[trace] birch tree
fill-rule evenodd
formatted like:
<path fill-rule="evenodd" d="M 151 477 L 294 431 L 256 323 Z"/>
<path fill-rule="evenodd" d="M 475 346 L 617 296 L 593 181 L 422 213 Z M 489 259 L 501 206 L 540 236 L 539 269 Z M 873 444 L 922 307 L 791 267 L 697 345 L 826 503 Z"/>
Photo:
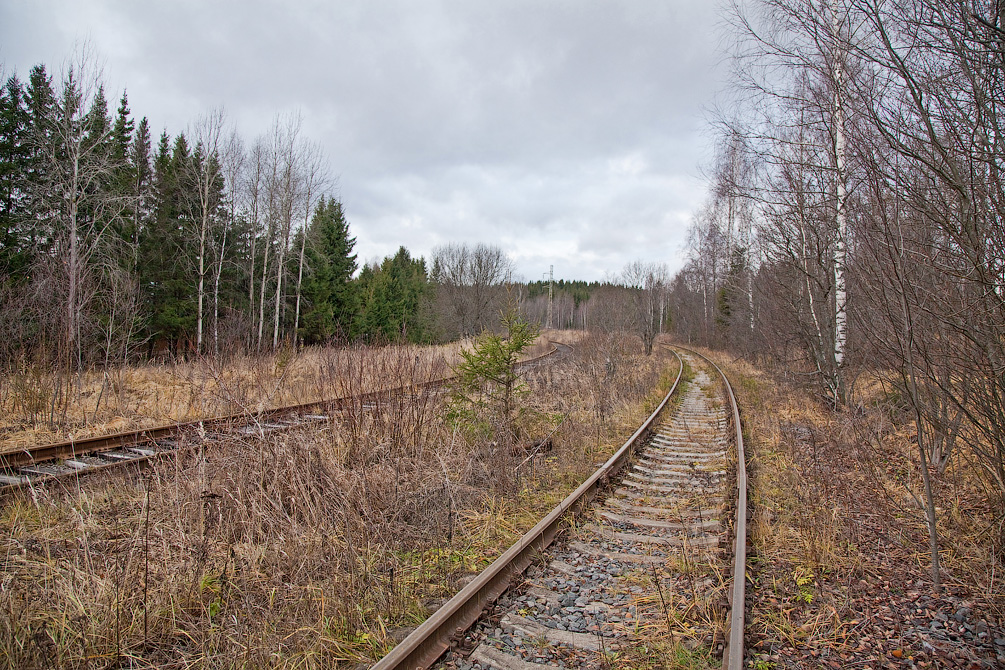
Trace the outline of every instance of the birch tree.
<path fill-rule="evenodd" d="M 228 237 L 232 228 L 237 225 L 238 213 L 245 190 L 244 184 L 246 156 L 243 140 L 233 128 L 228 135 L 224 144 L 221 159 L 226 195 L 226 205 L 229 212 L 218 243 L 215 247 L 213 290 L 213 347 L 214 355 L 218 355 L 220 350 L 219 341 L 220 295 L 221 282 L 227 253 Z M 251 263 L 253 270 L 254 259 L 254 233 L 252 233 Z M 248 307 L 253 310 L 253 302 Z"/>
<path fill-rule="evenodd" d="M 724 140 L 716 161 L 713 183 L 713 195 L 720 202 L 726 221 L 725 232 L 726 258 L 737 261 L 741 269 L 740 275 L 734 278 L 738 284 L 734 288 L 744 294 L 746 306 L 746 318 L 742 320 L 747 330 L 745 334 L 748 338 L 754 329 L 753 273 L 752 262 L 754 209 L 752 205 L 751 191 L 754 180 L 755 165 L 749 156 L 742 137 L 739 133 L 731 132 Z"/>
<path fill-rule="evenodd" d="M 262 324 L 262 318 L 255 320 L 256 308 L 256 264 L 258 255 L 256 251 L 259 236 L 262 231 L 261 210 L 265 196 L 264 192 L 267 173 L 267 151 L 261 136 L 253 143 L 248 160 L 248 172 L 246 182 L 246 197 L 248 204 L 249 232 L 248 281 L 248 307 L 252 326 L 248 341 L 249 347 L 259 348 L 261 344 L 261 331 L 260 327 L 255 338 L 254 324 Z M 264 299 L 264 267 L 259 287 L 262 299 Z M 268 244 L 265 244 L 262 251 L 264 265 L 269 251 Z"/>
<path fill-rule="evenodd" d="M 854 0 L 851 5 L 874 39 L 857 54 L 874 75 L 853 88 L 863 119 L 862 138 L 870 143 L 871 209 L 876 212 L 867 247 L 872 260 L 871 307 L 871 344 L 896 373 L 895 381 L 913 411 L 932 561 L 932 577 L 937 589 L 940 583 L 936 505 L 928 464 L 943 469 L 958 437 L 963 436 L 970 461 L 1001 500 L 1005 492 L 1005 281 L 1005 193 L 1001 176 L 1005 161 L 1005 90 L 1001 87 L 1005 77 L 1005 10 L 998 1 L 962 3 L 946 0 L 905 0 L 901 2 Z"/>
<path fill-rule="evenodd" d="M 99 96 L 103 99 L 99 71 L 94 63 L 94 58 L 85 45 L 66 65 L 57 90 L 52 115 L 35 126 L 32 140 L 43 178 L 39 185 L 43 191 L 37 201 L 42 202 L 47 194 L 56 197 L 49 205 L 54 215 L 54 228 L 51 233 L 54 244 L 52 260 L 61 271 L 52 272 L 52 277 L 63 276 L 56 288 L 62 296 L 64 354 L 71 369 L 80 370 L 84 365 L 83 320 L 94 294 L 95 266 L 93 262 L 106 241 L 106 234 L 121 214 L 122 204 L 100 185 L 110 177 L 114 166 L 107 148 L 112 128 L 92 114 Z"/>
<path fill-rule="evenodd" d="M 270 202 L 274 208 L 273 215 L 277 221 L 278 230 L 274 308 L 272 350 L 277 350 L 279 345 L 280 323 L 283 310 L 284 282 L 286 266 L 286 255 L 289 249 L 292 224 L 300 200 L 298 190 L 300 186 L 301 174 L 300 157 L 298 153 L 299 137 L 302 123 L 299 115 L 292 115 L 284 118 L 280 117 L 275 121 L 272 139 L 273 141 L 274 178 L 270 187 L 275 191 L 270 196 Z"/>
<path fill-rule="evenodd" d="M 494 326 L 505 296 L 505 283 L 511 278 L 513 267 L 511 261 L 499 247 L 492 245 L 447 244 L 434 248 L 432 255 L 432 278 L 437 288 L 437 307 L 449 334 L 464 337 L 475 335 Z"/>
<path fill-rule="evenodd" d="M 212 237 L 220 223 L 218 215 L 221 204 L 221 183 L 222 177 L 219 158 L 225 115 L 222 109 L 216 109 L 201 118 L 195 125 L 192 136 L 197 145 L 190 164 L 192 182 L 196 185 L 194 220 L 196 224 L 195 236 L 198 243 L 196 261 L 197 287 L 197 329 L 196 352 L 201 355 L 203 351 L 205 312 L 206 278 L 211 268 L 212 261 L 207 257 L 213 242 Z"/>
<path fill-rule="evenodd" d="M 845 393 L 842 370 L 844 366 L 847 337 L 847 242 L 848 234 L 847 211 L 847 184 L 848 178 L 846 161 L 847 147 L 845 131 L 846 109 L 846 31 L 847 16 L 839 6 L 838 0 L 830 0 L 829 60 L 829 67 L 832 102 L 830 129 L 833 137 L 833 151 L 836 233 L 834 243 L 833 263 L 835 295 L 834 302 L 834 362 L 836 370 L 835 381 L 835 402 L 843 402 Z"/>
<path fill-rule="evenodd" d="M 741 134 L 768 167 L 770 183 L 761 196 L 778 215 L 788 206 L 792 213 L 775 219 L 775 223 L 787 219 L 798 223 L 797 247 L 784 237 L 777 239 L 786 253 L 793 249 L 809 253 L 823 251 L 819 259 L 829 278 L 804 289 L 804 306 L 819 333 L 812 342 L 820 351 L 813 363 L 834 404 L 845 402 L 848 328 L 848 188 L 853 170 L 847 136 L 849 80 L 856 67 L 850 62 L 860 40 L 850 26 L 847 0 L 760 0 L 743 7 L 734 3 L 731 19 L 737 41 L 733 60 L 739 93 L 737 118 L 744 117 L 744 122 L 723 122 L 733 132 Z M 805 275 L 819 276 L 812 255 L 797 260 Z M 809 189 L 792 177 L 803 178 L 802 167 L 813 174 L 815 184 Z M 812 206 L 814 217 L 806 217 L 806 205 Z M 807 225 L 817 226 L 822 235 L 807 229 Z M 812 163 L 798 163 L 799 153 Z M 811 244 L 811 237 L 817 237 L 823 246 Z"/>
<path fill-rule="evenodd" d="M 693 218 L 688 235 L 688 246 L 691 259 L 686 272 L 700 301 L 700 317 L 696 319 L 700 324 L 701 341 L 710 346 L 719 342 L 716 330 L 716 296 L 722 287 L 728 255 L 729 244 L 714 202 L 706 202 Z"/>

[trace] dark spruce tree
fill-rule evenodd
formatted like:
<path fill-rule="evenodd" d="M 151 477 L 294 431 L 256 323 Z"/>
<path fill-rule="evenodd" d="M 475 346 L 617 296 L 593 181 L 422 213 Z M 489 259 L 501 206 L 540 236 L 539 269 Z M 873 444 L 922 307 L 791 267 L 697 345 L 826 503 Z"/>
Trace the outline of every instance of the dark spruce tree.
<path fill-rule="evenodd" d="M 32 249 L 30 232 L 25 229 L 31 218 L 26 208 L 30 153 L 29 118 L 24 89 L 16 75 L 11 75 L 0 92 L 0 285 L 9 282 L 24 283 L 27 279 Z"/>
<path fill-rule="evenodd" d="M 406 248 L 401 247 L 393 257 L 386 257 L 380 266 L 364 268 L 360 275 L 359 282 L 362 299 L 358 335 L 371 341 L 408 342 L 427 342 L 432 338 L 428 320 L 431 291 L 424 258 L 413 259 Z"/>
<path fill-rule="evenodd" d="M 353 328 L 353 318 L 357 309 L 356 290 L 352 277 L 357 268 L 357 256 L 352 253 L 356 239 L 350 235 L 342 204 L 333 197 L 321 200 L 316 208 L 309 226 L 305 259 L 306 271 L 302 291 L 306 306 L 300 335 L 305 343 L 315 343 L 328 341 L 335 337 L 348 338 Z"/>
<path fill-rule="evenodd" d="M 115 236 L 98 233 L 109 228 L 115 233 L 120 233 L 122 199 L 116 196 L 115 183 L 119 166 L 113 162 L 115 144 L 103 86 L 99 86 L 85 119 L 86 133 L 83 145 L 87 154 L 88 164 L 103 166 L 95 179 L 86 188 L 86 192 L 81 199 L 78 228 L 90 227 L 96 237 L 102 241 L 104 247 L 99 254 L 101 263 L 115 262 L 122 256 L 122 248 Z"/>
<path fill-rule="evenodd" d="M 112 126 L 108 145 L 111 167 L 111 173 L 107 187 L 113 196 L 115 205 L 120 210 L 115 222 L 117 236 L 126 249 L 131 249 L 136 239 L 133 229 L 135 218 L 133 211 L 134 202 L 131 196 L 135 169 L 130 160 L 130 151 L 135 125 L 130 115 L 127 96 L 124 91 L 120 101 L 115 120 Z M 123 255 L 124 267 L 132 269 L 133 254 L 126 251 Z"/>
<path fill-rule="evenodd" d="M 50 173 L 50 165 L 45 156 L 46 147 L 53 146 L 53 123 L 56 107 L 55 96 L 51 78 L 46 72 L 45 66 L 40 64 L 31 69 L 26 90 L 26 103 L 28 114 L 28 143 L 25 182 L 26 190 L 24 208 L 30 215 L 30 219 L 22 221 L 22 231 L 37 254 L 49 253 L 54 238 L 55 216 L 54 203 L 58 202 Z"/>
<path fill-rule="evenodd" d="M 143 117 L 136 128 L 128 150 L 128 159 L 132 181 L 128 190 L 129 204 L 126 211 L 133 218 L 129 228 L 131 235 L 131 244 L 134 254 L 133 271 L 138 273 L 139 247 L 143 229 L 149 222 L 155 209 L 154 197 L 152 185 L 153 177 L 153 169 L 151 163 L 151 138 L 147 118 Z"/>
<path fill-rule="evenodd" d="M 192 189 L 186 182 L 187 166 L 191 158 L 185 136 L 180 134 L 172 145 L 168 136 L 166 132 L 161 136 L 154 162 L 154 187 L 155 209 L 150 224 L 140 232 L 140 273 L 148 321 L 148 337 L 152 353 L 164 348 L 176 355 L 184 353 L 185 339 L 190 339 L 194 331 L 196 316 L 193 273 L 189 259 L 185 220 L 189 213 L 187 199 Z"/>

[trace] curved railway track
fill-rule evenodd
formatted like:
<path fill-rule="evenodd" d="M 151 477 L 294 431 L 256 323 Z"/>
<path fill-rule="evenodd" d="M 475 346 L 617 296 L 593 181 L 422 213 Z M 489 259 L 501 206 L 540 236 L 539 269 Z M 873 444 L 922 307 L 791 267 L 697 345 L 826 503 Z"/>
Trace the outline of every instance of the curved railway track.
<path fill-rule="evenodd" d="M 0 452 L 0 494 L 54 479 L 76 477 L 124 465 L 139 465 L 155 458 L 210 442 L 218 435 L 238 433 L 258 435 L 321 421 L 349 408 L 374 409 L 382 403 L 415 400 L 427 394 L 437 393 L 452 377 L 443 377 L 415 385 L 381 390 L 363 394 L 271 409 L 257 413 L 249 412 L 148 428 L 144 429 Z M 519 363 L 518 367 L 526 371 L 567 355 L 572 350 L 569 345 L 551 341 L 552 349 L 546 353 Z"/>
<path fill-rule="evenodd" d="M 690 383 L 681 384 L 681 374 L 660 406 L 624 445 L 579 488 L 372 668 L 376 670 L 437 667 L 446 670 L 530 670 L 546 665 L 570 668 L 606 668 L 607 655 L 627 651 L 646 622 L 664 617 L 669 628 L 671 615 L 666 599 L 691 598 L 686 610 L 700 609 L 708 616 L 713 633 L 701 642 L 711 647 L 722 644 L 724 669 L 742 668 L 746 519 L 746 482 L 742 436 L 735 398 L 725 376 L 712 362 L 693 351 L 684 356 L 696 373 Z M 732 606 L 722 617 L 718 603 L 725 595 Z M 573 522 L 569 512 L 579 513 Z"/>

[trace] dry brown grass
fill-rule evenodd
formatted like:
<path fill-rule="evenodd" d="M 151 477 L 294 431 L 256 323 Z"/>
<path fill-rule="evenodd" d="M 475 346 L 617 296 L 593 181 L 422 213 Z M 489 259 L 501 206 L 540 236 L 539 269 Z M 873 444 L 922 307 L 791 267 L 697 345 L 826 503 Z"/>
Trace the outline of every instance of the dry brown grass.
<path fill-rule="evenodd" d="M 526 444 L 512 453 L 500 452 L 491 442 L 466 443 L 460 431 L 443 422 L 443 396 L 427 393 L 406 404 L 389 399 L 374 409 L 356 405 L 330 421 L 281 432 L 229 438 L 223 443 L 200 444 L 139 474 L 112 473 L 9 495 L 0 508 L 4 565 L 0 596 L 0 665 L 11 668 L 156 667 L 168 668 L 353 667 L 378 657 L 473 573 L 497 555 L 620 444 L 650 405 L 665 361 L 645 357 L 616 338 L 585 338 L 572 358 L 530 374 L 534 411 L 525 421 Z M 436 361 L 409 349 L 372 355 L 333 351 L 315 361 L 320 394 L 336 395 L 378 383 L 394 386 L 411 384 L 436 371 Z M 595 360 L 599 352 L 616 363 L 603 421 L 597 425 Z M 551 447 L 526 460 L 531 443 L 551 434 Z"/>
<path fill-rule="evenodd" d="M 323 400 L 320 368 L 331 359 L 331 348 L 311 347 L 298 351 L 286 348 L 274 354 L 238 355 L 218 360 L 209 358 L 177 363 L 158 362 L 106 370 L 88 370 L 68 380 L 26 364 L 0 378 L 0 450 L 18 449 L 37 444 L 109 434 L 154 426 Z M 446 370 L 459 360 L 459 351 L 467 342 L 442 345 L 421 347 L 405 345 L 383 347 L 351 346 L 344 349 L 353 354 L 348 361 L 364 355 L 367 361 L 417 355 L 429 369 Z M 548 337 L 573 343 L 583 336 L 578 332 L 550 331 L 527 352 L 527 357 L 541 355 L 551 349 Z M 374 378 L 374 388 L 362 388 L 363 392 L 381 389 L 386 380 Z"/>

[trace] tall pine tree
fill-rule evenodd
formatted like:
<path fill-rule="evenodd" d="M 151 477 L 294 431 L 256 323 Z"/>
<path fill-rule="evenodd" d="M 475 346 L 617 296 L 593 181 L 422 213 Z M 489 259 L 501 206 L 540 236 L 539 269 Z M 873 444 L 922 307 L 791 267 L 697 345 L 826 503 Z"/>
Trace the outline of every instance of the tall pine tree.
<path fill-rule="evenodd" d="M 130 151 L 134 128 L 134 122 L 130 116 L 127 95 L 123 92 L 109 139 L 109 151 L 112 170 L 108 186 L 115 199 L 116 205 L 121 211 L 121 216 L 117 217 L 116 232 L 124 247 L 130 250 L 135 241 L 133 227 L 135 219 L 133 209 L 134 203 L 131 197 L 135 169 L 130 160 Z M 127 252 L 123 256 L 124 267 L 132 269 L 132 261 L 134 254 Z"/>

